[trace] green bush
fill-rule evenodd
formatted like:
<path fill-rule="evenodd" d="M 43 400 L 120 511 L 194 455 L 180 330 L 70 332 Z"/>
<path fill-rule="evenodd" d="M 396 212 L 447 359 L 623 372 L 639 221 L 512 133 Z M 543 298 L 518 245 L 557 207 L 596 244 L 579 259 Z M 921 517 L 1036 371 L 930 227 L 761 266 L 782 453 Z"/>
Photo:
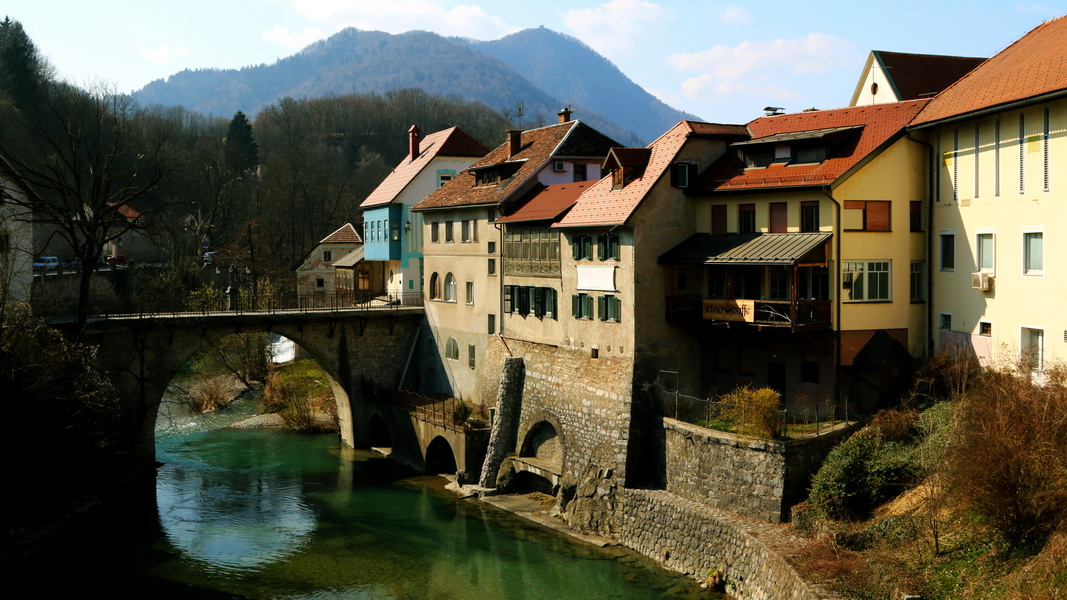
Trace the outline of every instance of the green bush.
<path fill-rule="evenodd" d="M 472 407 L 463 400 L 459 400 L 454 406 L 452 413 L 453 424 L 461 425 L 467 422 L 473 412 Z"/>
<path fill-rule="evenodd" d="M 904 485 L 913 479 L 914 468 L 908 459 L 908 454 L 894 443 L 886 443 L 865 430 L 851 437 L 832 451 L 813 479 L 809 501 L 821 517 L 832 519 L 852 519 L 865 517 L 874 506 L 893 497 L 901 491 Z"/>

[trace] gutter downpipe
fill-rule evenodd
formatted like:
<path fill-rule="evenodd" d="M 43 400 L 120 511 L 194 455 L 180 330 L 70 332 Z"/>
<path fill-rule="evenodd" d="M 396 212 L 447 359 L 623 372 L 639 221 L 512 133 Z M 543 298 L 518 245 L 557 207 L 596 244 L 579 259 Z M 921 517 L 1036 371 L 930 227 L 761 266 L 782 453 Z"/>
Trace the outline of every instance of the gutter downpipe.
<path fill-rule="evenodd" d="M 927 268 L 926 279 L 927 288 L 926 313 L 926 326 L 927 350 L 928 356 L 933 356 L 934 349 L 933 324 L 933 266 L 932 262 L 933 252 L 934 196 L 934 175 L 932 166 L 934 157 L 933 145 L 929 142 L 912 137 L 912 130 L 908 129 L 905 138 L 926 147 L 927 151 L 927 189 L 926 198 L 928 206 L 927 214 L 926 259 Z"/>
<path fill-rule="evenodd" d="M 834 397 L 839 399 L 840 385 L 839 371 L 841 364 L 841 294 L 840 279 L 842 266 L 841 261 L 841 246 L 842 240 L 841 233 L 842 229 L 841 220 L 842 204 L 833 196 L 832 187 L 828 184 L 821 187 L 820 191 L 834 204 L 835 215 L 834 224 L 835 267 L 837 271 L 834 280 L 834 285 L 837 290 L 834 295 L 835 299 L 834 316 L 835 323 L 834 332 L 835 341 L 834 356 L 835 362 Z M 847 413 L 844 419 L 848 419 Z M 847 400 L 845 406 L 847 407 Z"/>
<path fill-rule="evenodd" d="M 504 267 L 504 255 L 503 230 L 500 224 L 495 220 L 490 224 L 497 230 L 498 235 L 497 245 L 498 251 L 496 256 L 499 257 L 499 263 L 497 268 L 498 294 L 498 309 L 497 330 L 496 335 L 503 336 L 504 332 L 504 318 L 505 314 L 503 310 L 503 289 Z"/>

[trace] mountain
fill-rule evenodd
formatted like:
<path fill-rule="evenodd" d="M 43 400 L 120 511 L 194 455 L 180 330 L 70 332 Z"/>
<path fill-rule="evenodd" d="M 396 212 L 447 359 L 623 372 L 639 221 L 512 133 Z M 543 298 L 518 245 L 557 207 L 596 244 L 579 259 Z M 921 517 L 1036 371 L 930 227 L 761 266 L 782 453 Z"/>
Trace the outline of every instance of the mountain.
<path fill-rule="evenodd" d="M 611 62 L 577 39 L 540 26 L 535 29 L 527 29 L 494 41 L 469 41 L 472 47 L 497 57 L 548 94 L 564 99 L 576 109 L 575 118 L 582 118 L 584 108 L 594 109 L 613 121 L 624 124 L 646 140 L 654 139 L 682 119 L 701 120 L 696 116 L 679 111 L 657 99 L 627 77 Z"/>
<path fill-rule="evenodd" d="M 578 110 L 574 116 L 626 145 L 643 145 L 683 118 L 693 118 L 666 106 L 624 76 L 613 64 L 579 41 L 546 29 L 526 30 L 490 43 L 444 37 L 431 32 L 415 31 L 395 35 L 349 28 L 274 63 L 227 70 L 207 69 L 182 71 L 164 80 L 153 81 L 133 95 L 143 104 L 179 105 L 198 112 L 229 118 L 239 110 L 251 115 L 286 96 L 312 98 L 330 95 L 380 93 L 395 89 L 420 88 L 429 93 L 480 102 L 492 109 L 514 115 L 517 101 L 524 102 L 523 127 L 554 123 L 558 109 L 568 105 Z"/>

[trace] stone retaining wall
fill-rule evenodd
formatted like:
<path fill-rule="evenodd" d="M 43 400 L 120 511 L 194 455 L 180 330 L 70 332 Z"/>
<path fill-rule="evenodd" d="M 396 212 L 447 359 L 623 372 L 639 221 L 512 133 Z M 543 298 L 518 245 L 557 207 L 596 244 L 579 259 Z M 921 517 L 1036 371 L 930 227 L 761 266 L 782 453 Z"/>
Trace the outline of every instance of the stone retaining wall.
<path fill-rule="evenodd" d="M 709 506 L 774 523 L 789 521 L 789 507 L 805 498 L 811 476 L 831 449 L 845 436 L 851 434 L 855 427 L 842 427 L 818 437 L 785 441 L 759 439 L 711 430 L 671 419 L 663 418 L 666 472 L 665 483 L 666 490 L 681 497 Z"/>
<path fill-rule="evenodd" d="M 586 481 L 580 489 L 584 498 L 576 498 L 568 515 L 570 523 L 578 529 L 612 537 L 624 545 L 662 563 L 665 567 L 703 581 L 712 570 L 721 569 L 725 574 L 728 593 L 739 600 L 815 600 L 835 597 L 824 590 L 805 582 L 784 557 L 799 548 L 800 540 L 782 528 L 748 519 L 690 501 L 662 490 L 641 490 L 616 488 L 604 481 L 597 483 Z"/>

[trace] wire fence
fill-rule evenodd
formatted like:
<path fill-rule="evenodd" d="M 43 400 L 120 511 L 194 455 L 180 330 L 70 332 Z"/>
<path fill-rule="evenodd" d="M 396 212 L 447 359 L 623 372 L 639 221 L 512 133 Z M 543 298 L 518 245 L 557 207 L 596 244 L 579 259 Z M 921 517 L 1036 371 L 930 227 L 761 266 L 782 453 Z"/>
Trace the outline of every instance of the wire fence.
<path fill-rule="evenodd" d="M 767 411 L 707 398 L 699 398 L 657 388 L 655 392 L 664 416 L 688 423 L 720 431 L 739 432 L 745 429 L 744 425 L 759 420 L 775 422 L 768 428 L 776 433 L 772 436 L 790 439 L 820 436 L 851 422 L 849 418 L 847 397 L 838 402 L 828 399 L 818 402 L 802 401 L 798 406 L 771 411 L 778 416 L 771 420 L 765 416 Z"/>

